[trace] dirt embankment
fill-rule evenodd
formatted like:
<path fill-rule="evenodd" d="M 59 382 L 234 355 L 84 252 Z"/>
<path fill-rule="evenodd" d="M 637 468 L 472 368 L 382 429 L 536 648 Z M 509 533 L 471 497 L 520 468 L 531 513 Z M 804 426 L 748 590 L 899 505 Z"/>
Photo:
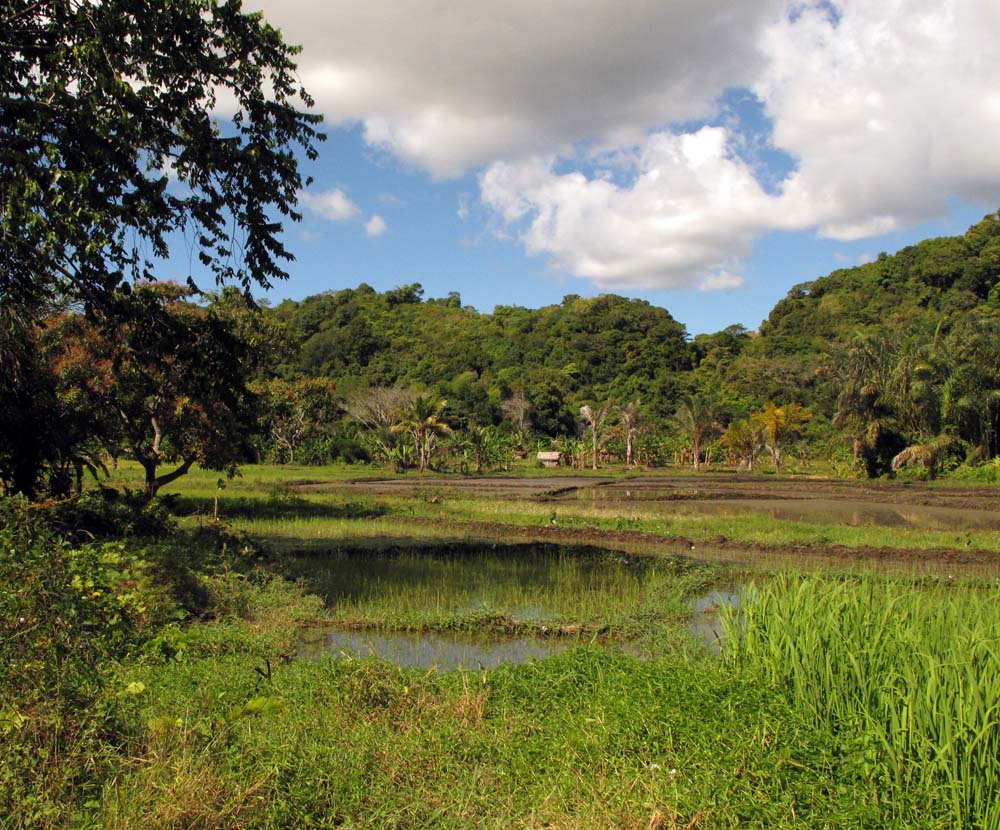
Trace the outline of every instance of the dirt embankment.
<path fill-rule="evenodd" d="M 943 566 L 968 568 L 983 572 L 995 568 L 1000 576 L 1000 553 L 981 549 L 940 547 L 919 549 L 890 547 L 857 546 L 823 543 L 789 543 L 767 544 L 718 536 L 709 539 L 695 540 L 680 536 L 667 536 L 642 531 L 550 526 L 531 527 L 489 522 L 462 522 L 454 524 L 456 541 L 534 541 L 615 548 L 640 553 L 685 555 L 700 558 L 744 561 L 748 563 L 763 559 L 787 559 L 789 563 L 824 560 L 832 564 L 867 561 L 877 564 L 926 566 L 938 570 Z M 413 517 L 407 523 L 437 523 L 436 519 L 418 519 Z"/>
<path fill-rule="evenodd" d="M 871 482 L 724 474 L 632 474 L 625 476 L 560 475 L 535 478 L 479 477 L 445 478 L 400 478 L 311 485 L 310 489 L 333 489 L 382 495 L 459 496 L 553 502 L 593 497 L 604 507 L 662 504 L 723 501 L 783 503 L 800 506 L 811 502 L 850 505 L 866 504 L 874 508 L 925 508 L 938 519 L 944 514 L 969 517 L 971 529 L 985 520 L 1000 528 L 1000 487 L 930 483 Z M 1000 552 L 964 547 L 911 548 L 858 546 L 824 543 L 764 543 L 718 536 L 704 541 L 633 530 L 611 530 L 553 525 L 530 527 L 488 522 L 455 522 L 455 538 L 485 540 L 537 540 L 628 549 L 634 552 L 667 553 L 732 560 L 786 559 L 791 563 L 807 561 L 852 562 L 923 567 L 937 571 L 955 568 L 1000 572 Z M 437 521 L 408 518 L 408 522 Z"/>

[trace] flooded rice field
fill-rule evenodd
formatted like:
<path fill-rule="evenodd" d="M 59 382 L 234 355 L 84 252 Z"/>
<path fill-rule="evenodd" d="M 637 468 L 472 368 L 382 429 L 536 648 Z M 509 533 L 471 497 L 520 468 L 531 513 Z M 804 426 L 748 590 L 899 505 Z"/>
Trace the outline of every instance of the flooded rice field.
<path fill-rule="evenodd" d="M 713 592 L 692 604 L 691 595 L 707 578 L 705 565 L 678 557 L 631 556 L 594 547 L 535 544 L 507 545 L 454 545 L 352 549 L 300 557 L 297 570 L 311 588 L 324 596 L 332 618 L 330 625 L 309 631 L 298 645 L 299 658 L 374 656 L 401 665 L 441 669 L 485 669 L 542 658 L 582 644 L 598 644 L 640 655 L 631 640 L 655 624 L 682 623 L 694 612 L 690 631 L 710 646 L 717 642 L 717 629 L 711 622 L 720 603 L 732 602 L 732 594 Z"/>
<path fill-rule="evenodd" d="M 634 480 L 605 482 L 569 489 L 558 494 L 558 498 L 592 503 L 596 505 L 631 504 L 646 507 L 659 506 L 664 512 L 679 515 L 716 515 L 729 517 L 756 514 L 772 519 L 853 526 L 871 525 L 939 530 L 1000 530 L 1000 498 L 994 488 L 933 487 L 923 484 L 886 486 L 883 482 L 854 482 L 768 479 L 760 477 L 707 476 L 703 478 L 680 478 L 640 477 Z"/>

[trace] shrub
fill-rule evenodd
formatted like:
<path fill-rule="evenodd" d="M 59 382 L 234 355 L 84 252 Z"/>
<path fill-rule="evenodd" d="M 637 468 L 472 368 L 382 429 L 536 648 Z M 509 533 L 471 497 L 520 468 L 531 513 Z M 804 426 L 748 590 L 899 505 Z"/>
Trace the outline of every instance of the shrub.
<path fill-rule="evenodd" d="M 130 490 L 119 491 L 115 489 L 103 487 L 87 491 L 73 499 L 57 503 L 51 507 L 51 521 L 73 538 L 83 540 L 95 538 L 161 536 L 170 533 L 174 527 L 169 501 L 165 499 L 148 499 L 144 493 Z"/>

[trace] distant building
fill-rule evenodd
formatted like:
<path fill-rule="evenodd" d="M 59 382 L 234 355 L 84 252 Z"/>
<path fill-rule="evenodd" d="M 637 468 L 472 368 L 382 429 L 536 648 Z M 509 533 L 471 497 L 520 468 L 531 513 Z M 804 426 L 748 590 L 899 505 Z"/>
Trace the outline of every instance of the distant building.
<path fill-rule="evenodd" d="M 537 459 L 542 462 L 544 466 L 552 468 L 560 466 L 562 462 L 562 452 L 556 451 L 543 451 L 537 453 Z"/>

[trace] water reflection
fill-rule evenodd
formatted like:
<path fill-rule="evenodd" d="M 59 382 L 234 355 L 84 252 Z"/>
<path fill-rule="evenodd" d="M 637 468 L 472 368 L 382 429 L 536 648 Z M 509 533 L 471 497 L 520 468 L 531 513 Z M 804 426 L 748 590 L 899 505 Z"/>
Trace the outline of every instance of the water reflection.
<path fill-rule="evenodd" d="M 546 639 L 524 637 L 491 640 L 458 634 L 395 632 L 361 632 L 337 630 L 326 630 L 313 637 L 300 641 L 297 655 L 301 659 L 316 659 L 327 656 L 342 657 L 375 657 L 403 667 L 476 670 L 491 669 L 504 664 L 516 664 L 557 654 L 579 645 L 578 640 Z"/>
<path fill-rule="evenodd" d="M 333 655 L 374 656 L 403 666 L 474 669 L 543 658 L 582 644 L 595 644 L 637 654 L 636 648 L 612 642 L 614 632 L 649 633 L 648 626 L 661 619 L 664 631 L 677 632 L 689 607 L 684 586 L 702 584 L 704 564 L 680 557 L 633 556 L 600 548 L 535 544 L 513 545 L 452 545 L 340 549 L 300 558 L 298 570 L 314 590 L 325 596 L 333 619 L 328 629 L 313 631 L 299 645 L 299 656 L 304 659 Z M 416 633 L 402 628 L 426 629 L 429 633 Z"/>
<path fill-rule="evenodd" d="M 707 498 L 697 492 L 683 493 L 675 489 L 645 488 L 617 489 L 612 487 L 582 489 L 567 497 L 603 503 L 619 501 L 661 503 L 670 513 L 684 515 L 715 515 L 732 517 L 755 513 L 772 519 L 853 526 L 875 525 L 889 527 L 909 527 L 933 530 L 983 530 L 1000 529 L 1000 514 L 994 511 L 924 505 L 881 503 L 842 499 L 808 498 Z"/>
<path fill-rule="evenodd" d="M 688 624 L 688 631 L 694 639 L 706 645 L 713 654 L 720 655 L 725 641 L 725 630 L 719 612 L 723 608 L 734 609 L 738 607 L 740 596 L 737 588 L 726 590 L 716 590 L 695 599 L 692 603 L 693 616 Z"/>

